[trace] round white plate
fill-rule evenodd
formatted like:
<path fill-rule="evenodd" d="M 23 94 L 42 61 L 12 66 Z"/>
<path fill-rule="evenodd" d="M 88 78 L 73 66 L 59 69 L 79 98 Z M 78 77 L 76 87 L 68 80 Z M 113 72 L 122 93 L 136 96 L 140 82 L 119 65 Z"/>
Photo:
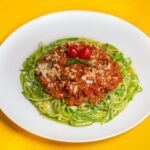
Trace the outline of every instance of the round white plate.
<path fill-rule="evenodd" d="M 36 135 L 49 139 L 67 142 L 87 142 L 100 140 L 112 137 L 122 133 L 132 128 L 141 122 L 149 114 L 150 108 L 149 90 L 150 80 L 149 81 L 150 73 L 149 67 L 150 65 L 150 39 L 142 32 L 132 25 L 118 18 L 106 14 L 84 11 L 68 11 L 64 12 L 60 12 L 47 15 L 34 20 L 22 26 L 9 36 L 1 46 L 0 53 L 0 106 L 5 115 L 15 123 L 24 129 Z M 93 39 L 98 41 L 111 43 L 120 49 L 127 57 L 131 57 L 134 67 L 138 75 L 143 91 L 135 96 L 133 100 L 123 112 L 114 119 L 106 124 L 100 125 L 97 123 L 87 127 L 73 127 L 57 123 L 44 118 L 40 115 L 34 107 L 21 93 L 22 90 L 19 78 L 20 74 L 20 70 L 23 62 L 38 46 L 39 42 L 48 43 L 64 37 L 84 37 Z"/>

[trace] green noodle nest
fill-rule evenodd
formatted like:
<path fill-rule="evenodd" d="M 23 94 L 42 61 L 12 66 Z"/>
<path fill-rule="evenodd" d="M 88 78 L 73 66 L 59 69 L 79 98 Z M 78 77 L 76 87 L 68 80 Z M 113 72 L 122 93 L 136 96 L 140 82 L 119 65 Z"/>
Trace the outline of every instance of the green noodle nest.
<path fill-rule="evenodd" d="M 91 40 L 83 38 L 64 38 L 66 39 L 61 39 L 46 45 L 41 44 L 38 49 L 33 52 L 25 61 L 23 64 L 23 68 L 21 72 L 20 78 L 23 90 L 22 94 L 34 105 L 41 115 L 53 120 L 61 123 L 66 124 L 73 126 L 83 126 L 90 125 L 96 122 L 98 122 L 102 124 L 107 122 L 111 120 L 123 110 L 132 99 L 135 94 L 141 91 L 141 88 L 136 74 L 131 66 L 131 58 L 125 58 L 119 50 L 113 46 L 109 44 L 105 44 Z M 53 48 L 62 44 L 69 41 L 83 41 L 89 44 L 94 44 L 103 48 L 108 54 L 111 58 L 119 64 L 123 78 L 123 81 L 118 85 L 117 89 L 114 90 L 106 95 L 106 97 L 99 102 L 98 105 L 94 105 L 88 101 L 79 106 L 68 106 L 65 99 L 56 99 L 45 93 L 43 88 L 38 81 L 35 75 L 35 68 L 38 61 L 43 55 L 53 50 Z"/>

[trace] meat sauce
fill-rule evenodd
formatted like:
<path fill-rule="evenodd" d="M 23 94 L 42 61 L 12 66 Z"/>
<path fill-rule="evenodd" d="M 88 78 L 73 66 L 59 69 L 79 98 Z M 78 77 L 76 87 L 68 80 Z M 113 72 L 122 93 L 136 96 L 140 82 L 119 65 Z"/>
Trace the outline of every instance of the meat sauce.
<path fill-rule="evenodd" d="M 68 105 L 74 105 L 78 106 L 87 100 L 91 102 L 96 105 L 99 101 L 105 97 L 107 93 L 115 89 L 122 80 L 122 77 L 119 66 L 116 62 L 112 60 L 106 52 L 100 47 L 93 44 L 89 45 L 83 42 L 66 42 L 60 46 L 55 48 L 50 52 L 42 57 L 39 61 L 36 67 L 35 72 L 36 77 L 37 76 L 38 80 L 43 87 L 46 93 L 50 94 L 52 96 L 57 99 L 66 99 Z M 91 51 L 90 59 L 88 60 L 93 66 L 89 66 L 85 64 L 79 63 L 66 66 L 63 65 L 70 59 L 67 52 L 70 46 L 74 46 L 80 49 L 86 47 L 90 47 Z"/>

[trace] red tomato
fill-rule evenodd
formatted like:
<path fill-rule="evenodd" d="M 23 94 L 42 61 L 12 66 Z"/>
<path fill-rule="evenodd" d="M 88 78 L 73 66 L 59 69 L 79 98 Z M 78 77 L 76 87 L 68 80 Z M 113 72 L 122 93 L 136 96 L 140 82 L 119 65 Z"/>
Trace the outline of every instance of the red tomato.
<path fill-rule="evenodd" d="M 85 46 L 80 50 L 79 54 L 79 58 L 84 59 L 90 59 L 91 53 L 91 47 L 89 46 Z"/>
<path fill-rule="evenodd" d="M 70 46 L 68 50 L 68 55 L 70 58 L 74 58 L 78 57 L 78 50 L 76 46 Z"/>

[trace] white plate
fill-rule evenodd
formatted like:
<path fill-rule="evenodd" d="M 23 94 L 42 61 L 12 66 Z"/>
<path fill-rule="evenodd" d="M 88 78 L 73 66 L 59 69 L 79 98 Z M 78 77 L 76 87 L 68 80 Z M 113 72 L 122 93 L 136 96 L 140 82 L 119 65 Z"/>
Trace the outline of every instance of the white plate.
<path fill-rule="evenodd" d="M 24 129 L 36 135 L 53 140 L 69 142 L 86 142 L 95 141 L 108 138 L 122 133 L 132 128 L 141 122 L 149 114 L 150 108 L 149 90 L 150 80 L 149 81 L 150 73 L 149 67 L 150 65 L 150 39 L 142 32 L 132 25 L 118 18 L 108 15 L 100 13 L 84 11 L 68 11 L 64 12 L 60 12 L 47 15 L 34 20 L 21 27 L 9 36 L 1 46 L 0 55 L 0 106 L 2 110 L 11 120 Z M 138 75 L 144 91 L 136 95 L 133 100 L 124 111 L 114 119 L 108 123 L 103 125 L 96 124 L 86 127 L 73 127 L 57 123 L 44 118 L 40 116 L 36 109 L 32 106 L 30 102 L 22 96 L 21 92 L 22 90 L 19 78 L 21 66 L 23 62 L 37 47 L 40 42 L 48 43 L 61 38 L 68 37 L 86 37 L 103 42 L 107 42 L 113 44 L 117 47 L 127 56 L 132 57 L 133 65 Z"/>

